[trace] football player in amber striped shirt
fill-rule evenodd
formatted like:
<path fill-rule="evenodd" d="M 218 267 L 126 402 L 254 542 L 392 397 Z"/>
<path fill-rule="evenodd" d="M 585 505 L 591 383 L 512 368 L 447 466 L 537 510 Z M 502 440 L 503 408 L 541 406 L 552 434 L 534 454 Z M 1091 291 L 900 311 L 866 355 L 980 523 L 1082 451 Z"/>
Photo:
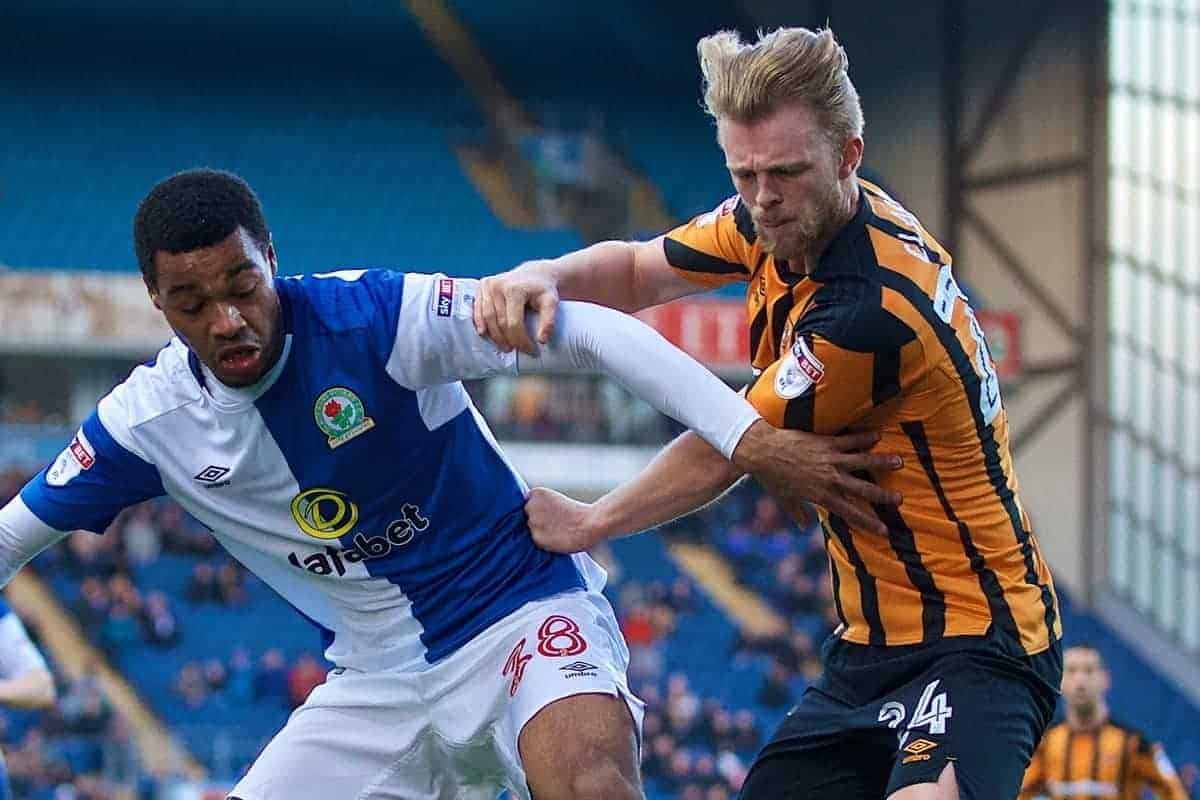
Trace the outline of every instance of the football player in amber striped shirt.
<path fill-rule="evenodd" d="M 825 675 L 808 691 L 758 757 L 743 789 L 743 799 L 872 797 L 896 800 L 1011 800 L 1053 712 L 1061 673 L 1061 628 L 1053 583 L 1021 503 L 1008 442 L 1008 425 L 992 360 L 973 310 L 956 282 L 950 255 L 911 213 L 877 186 L 857 177 L 863 154 L 862 116 L 844 52 L 831 33 L 796 28 L 773 31 L 751 45 L 724 31 L 699 42 L 706 101 L 737 194 L 690 222 L 647 243 L 601 243 L 550 262 L 532 262 L 484 284 L 476 311 L 476 327 L 504 344 L 527 346 L 510 324 L 529 303 L 548 319 L 558 297 L 586 299 L 630 311 L 734 281 L 746 283 L 754 379 L 747 396 L 769 423 L 818 435 L 878 431 L 885 451 L 905 455 L 903 469 L 874 476 L 881 488 L 904 496 L 903 507 L 876 506 L 886 531 L 881 534 L 826 503 L 822 513 L 836 606 L 842 623 L 824 649 Z M 711 501 L 739 477 L 693 436 L 678 439 L 637 477 L 591 506 L 537 490 L 526 505 L 535 539 L 545 547 L 570 551 L 612 536 L 643 530 Z M 767 487 L 786 498 L 805 480 L 799 475 L 793 485 Z"/>
<path fill-rule="evenodd" d="M 1020 796 L 1024 800 L 1045 796 L 1053 800 L 1083 800 L 1087 798 L 1113 798 L 1117 800 L 1141 800 L 1144 790 L 1150 790 L 1160 800 L 1187 800 L 1187 795 L 1161 745 L 1153 742 L 1134 729 L 1114 721 L 1110 717 L 1105 695 L 1110 687 L 1110 675 L 1099 651 L 1091 645 L 1079 644 L 1066 649 L 1064 656 L 1063 695 L 1066 702 L 1066 719 L 1048 730 L 1026 774 Z"/>

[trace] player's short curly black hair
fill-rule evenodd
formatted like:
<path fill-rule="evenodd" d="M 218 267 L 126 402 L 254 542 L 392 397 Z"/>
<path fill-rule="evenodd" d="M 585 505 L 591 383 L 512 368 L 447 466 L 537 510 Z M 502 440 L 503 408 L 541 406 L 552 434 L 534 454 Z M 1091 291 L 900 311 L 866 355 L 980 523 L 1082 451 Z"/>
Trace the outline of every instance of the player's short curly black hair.
<path fill-rule="evenodd" d="M 134 217 L 133 232 L 135 251 L 144 280 L 151 289 L 158 285 L 154 257 L 157 252 L 180 253 L 214 245 L 225 239 L 240 226 L 264 249 L 272 240 L 259 199 L 246 181 L 233 173 L 199 167 L 181 172 L 158 182 L 142 200 Z"/>

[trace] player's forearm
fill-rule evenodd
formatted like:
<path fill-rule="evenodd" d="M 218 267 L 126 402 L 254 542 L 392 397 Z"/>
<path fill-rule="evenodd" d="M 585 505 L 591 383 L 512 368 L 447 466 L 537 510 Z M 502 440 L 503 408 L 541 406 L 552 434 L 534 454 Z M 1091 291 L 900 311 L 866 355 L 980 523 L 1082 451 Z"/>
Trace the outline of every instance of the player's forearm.
<path fill-rule="evenodd" d="M 635 477 L 605 495 L 594 503 L 592 513 L 598 538 L 615 538 L 639 532 L 686 515 L 703 507 L 719 497 L 742 476 L 742 472 L 710 445 L 690 430 L 678 437 L 663 450 Z"/>
<path fill-rule="evenodd" d="M 653 304 L 645 291 L 640 291 L 637 277 L 635 244 L 621 241 L 605 241 L 554 259 L 538 263 L 538 267 L 555 281 L 561 299 L 586 301 L 628 312 L 632 312 Z"/>
<path fill-rule="evenodd" d="M 35 669 L 10 679 L 0 681 L 0 705 L 29 710 L 46 708 L 52 706 L 57 698 L 53 678 L 49 671 L 44 669 Z"/>
<path fill-rule="evenodd" d="M 730 460 L 747 430 L 762 419 L 749 403 L 696 361 L 670 344 L 651 328 L 634 318 L 610 309 L 584 303 L 566 302 L 561 305 L 554 335 L 537 358 L 543 366 L 554 369 L 581 369 L 604 372 L 640 398 L 697 433 Z M 518 356 L 518 364 L 524 364 L 524 356 Z"/>

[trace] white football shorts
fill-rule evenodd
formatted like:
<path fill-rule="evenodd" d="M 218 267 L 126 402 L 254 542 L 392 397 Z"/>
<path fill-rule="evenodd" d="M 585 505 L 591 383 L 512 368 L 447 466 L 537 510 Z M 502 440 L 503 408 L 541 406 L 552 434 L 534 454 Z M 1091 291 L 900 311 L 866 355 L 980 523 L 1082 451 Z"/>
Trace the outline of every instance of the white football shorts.
<path fill-rule="evenodd" d="M 335 668 L 267 746 L 229 796 L 243 800 L 494 800 L 505 787 L 524 800 L 530 798 L 518 750 L 518 737 L 525 724 L 541 709 L 557 700 L 577 694 L 601 693 L 619 697 L 627 704 L 640 740 L 644 704 L 629 690 L 626 679 L 629 654 L 609 602 L 598 592 L 574 591 L 529 603 L 495 624 L 453 654 L 420 672 L 383 670 L 368 672 Z"/>

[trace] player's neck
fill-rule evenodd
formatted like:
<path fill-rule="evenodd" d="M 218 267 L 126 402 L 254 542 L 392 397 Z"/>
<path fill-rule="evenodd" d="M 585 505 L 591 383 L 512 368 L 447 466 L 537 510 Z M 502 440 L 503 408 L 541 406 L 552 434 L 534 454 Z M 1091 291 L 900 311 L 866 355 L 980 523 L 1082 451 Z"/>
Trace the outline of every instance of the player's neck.
<path fill-rule="evenodd" d="M 1107 722 L 1109 713 L 1106 702 L 1102 700 L 1093 706 L 1084 708 L 1068 707 L 1066 715 L 1068 724 L 1071 729 L 1077 731 L 1091 731 L 1099 729 Z"/>

